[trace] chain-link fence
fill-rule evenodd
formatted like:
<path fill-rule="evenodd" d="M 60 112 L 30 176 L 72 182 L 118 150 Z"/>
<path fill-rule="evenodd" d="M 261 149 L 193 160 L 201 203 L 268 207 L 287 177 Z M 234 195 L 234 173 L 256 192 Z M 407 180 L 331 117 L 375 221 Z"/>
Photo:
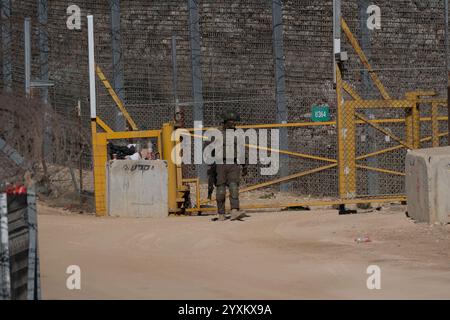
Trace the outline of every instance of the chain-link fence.
<path fill-rule="evenodd" d="M 140 129 L 156 129 L 173 118 L 176 104 L 184 111 L 186 127 L 192 127 L 194 119 L 202 118 L 205 126 L 220 125 L 223 110 L 230 108 L 240 112 L 243 124 L 264 124 L 280 122 L 283 106 L 287 111 L 287 122 L 310 122 L 312 105 L 327 104 L 330 111 L 330 124 L 288 128 L 288 150 L 327 159 L 339 160 L 336 92 L 333 85 L 333 0 L 238 1 L 234 0 L 222 1 L 198 0 L 175 1 L 113 0 L 105 1 L 81 0 L 76 2 L 81 10 L 81 30 L 69 30 L 66 23 L 68 16 L 66 10 L 73 2 L 62 0 L 40 0 L 14 1 L 2 0 L 2 69 L 0 85 L 4 89 L 9 86 L 8 63 L 10 57 L 12 86 L 15 93 L 24 92 L 23 65 L 23 18 L 31 16 L 32 34 L 32 73 L 34 78 L 44 78 L 47 64 L 49 78 L 55 85 L 48 90 L 49 101 L 56 111 L 68 118 L 75 117 L 74 108 L 81 100 L 83 125 L 89 129 L 89 94 L 86 14 L 93 14 L 95 23 L 96 60 Z M 369 1 L 342 0 L 342 15 L 372 66 L 373 71 L 369 73 L 342 32 L 342 47 L 350 57 L 342 66 L 343 80 L 350 84 L 362 99 L 382 99 L 370 76 L 376 73 L 392 99 L 404 99 L 407 91 L 432 90 L 440 97 L 445 97 L 446 82 L 444 36 L 444 1 L 393 1 L 381 0 L 376 3 L 381 9 L 381 29 L 370 30 L 366 28 Z M 359 168 L 356 175 L 357 195 L 397 194 L 403 192 L 403 176 Z M 338 196 L 339 170 L 337 166 L 292 180 L 292 190 L 301 194 L 320 196 Z M 355 158 L 392 147 L 394 142 L 392 138 L 357 118 L 355 129 Z M 405 140 L 405 110 L 397 108 L 371 109 L 360 110 L 363 116 L 371 120 L 390 118 L 404 120 L 382 123 L 383 128 Z M 114 129 L 124 129 L 124 120 L 105 88 L 97 81 L 98 115 Z M 403 171 L 405 148 L 358 160 L 361 166 Z M 290 157 L 288 174 L 307 171 L 328 163 L 306 158 Z M 253 167 L 244 182 L 250 184 L 268 180 Z M 277 9 L 281 12 L 282 38 L 278 39 L 274 30 Z M 422 136 L 430 136 L 431 121 L 422 121 Z M 431 108 L 419 107 L 422 118 L 430 117 Z M 192 178 L 196 173 L 193 167 L 186 167 L 185 175 Z M 447 130 L 446 121 L 439 121 L 440 132 Z M 43 30 L 48 36 L 48 51 L 43 43 Z M 90 156 L 85 154 L 85 167 L 91 167 Z M 277 74 L 280 58 L 281 51 L 282 72 Z M 441 145 L 447 143 L 447 137 L 441 136 Z M 424 141 L 422 146 L 431 146 L 430 141 Z M 440 116 L 446 116 L 442 107 Z M 9 3 L 10 11 L 4 6 Z"/>

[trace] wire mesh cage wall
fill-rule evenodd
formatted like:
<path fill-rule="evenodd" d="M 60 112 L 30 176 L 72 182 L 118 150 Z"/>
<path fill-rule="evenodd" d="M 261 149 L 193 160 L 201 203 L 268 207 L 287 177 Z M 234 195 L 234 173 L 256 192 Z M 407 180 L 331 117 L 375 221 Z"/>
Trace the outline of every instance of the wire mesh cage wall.
<path fill-rule="evenodd" d="M 343 16 L 350 29 L 354 34 L 372 66 L 373 70 L 385 87 L 390 99 L 405 99 L 408 92 L 415 91 L 435 91 L 435 98 L 446 98 L 447 75 L 445 60 L 445 13 L 443 1 L 412 1 L 376 2 L 381 10 L 381 29 L 369 30 L 367 25 L 369 1 L 343 1 Z M 363 99 L 384 99 L 371 78 L 371 74 L 366 69 L 343 34 L 343 50 L 348 51 L 349 59 L 345 64 L 343 72 L 344 80 L 348 81 Z M 357 176 L 358 195 L 379 195 L 404 193 L 404 176 L 395 175 L 360 169 Z M 397 141 L 364 123 L 358 125 L 356 132 L 357 157 L 398 145 Z M 405 147 L 375 156 L 363 159 L 361 164 L 404 173 Z M 361 109 L 362 114 L 370 119 L 405 119 L 407 110 L 401 108 Z M 405 141 L 405 121 L 382 124 L 384 129 Z M 431 137 L 431 121 L 421 121 L 421 138 Z M 424 104 L 419 106 L 421 119 L 430 118 L 431 104 Z M 440 132 L 447 132 L 447 121 L 440 121 Z M 421 143 L 420 147 L 432 147 L 429 140 Z M 440 115 L 445 116 L 447 111 L 440 107 Z M 446 137 L 441 137 L 441 146 L 446 144 Z"/>
<path fill-rule="evenodd" d="M 89 128 L 89 94 L 86 14 L 94 14 L 95 23 L 96 61 L 121 98 L 140 129 L 155 129 L 173 118 L 176 100 L 184 111 L 186 127 L 192 127 L 196 103 L 193 64 L 193 45 L 199 45 L 199 64 L 204 126 L 220 125 L 223 109 L 233 109 L 240 112 L 244 124 L 274 123 L 278 121 L 276 62 L 274 50 L 273 1 L 208 1 L 172 1 L 116 0 L 102 1 L 84 0 L 76 1 L 81 10 L 81 30 L 68 30 L 67 25 L 67 8 L 74 3 L 64 0 L 39 0 L 11 1 L 2 2 L 2 30 L 11 25 L 10 54 L 6 54 L 6 33 L 2 32 L 2 63 L 0 84 L 3 89 L 7 86 L 7 56 L 12 58 L 12 79 L 14 93 L 23 93 L 23 19 L 30 16 L 32 27 L 32 74 L 42 78 L 42 48 L 39 44 L 42 30 L 48 33 L 48 60 L 49 78 L 55 85 L 49 92 L 49 101 L 57 112 L 69 118 L 75 118 L 75 106 L 81 101 L 83 126 Z M 342 14 L 392 98 L 401 99 L 408 90 L 433 90 L 443 98 L 446 87 L 443 2 L 438 0 L 424 1 L 407 0 L 395 1 L 380 0 L 376 2 L 382 11 L 381 30 L 368 30 L 366 26 L 368 1 L 342 0 Z M 312 104 L 328 104 L 332 121 L 336 121 L 336 94 L 333 84 L 333 0 L 286 0 L 280 2 L 283 29 L 282 38 L 287 122 L 310 122 Z M 289 150 L 324 158 L 337 159 L 337 125 L 328 125 L 287 129 Z M 321 196 L 336 196 L 338 192 L 338 170 L 334 167 L 292 181 L 292 190 L 302 194 Z M 378 99 L 382 98 L 343 34 L 343 49 L 349 53 L 349 60 L 344 64 L 343 76 L 364 99 Z M 368 195 L 403 193 L 403 179 L 361 169 L 358 173 L 358 195 Z M 358 124 L 356 132 L 357 156 L 390 146 L 394 143 L 368 125 Z M 97 82 L 98 115 L 114 129 L 124 129 L 124 120 L 102 83 Z M 402 170 L 405 150 L 398 151 L 364 160 L 363 165 Z M 289 173 L 311 170 L 323 164 L 311 159 L 292 157 L 289 162 Z M 403 109 L 363 111 L 368 118 L 405 118 Z M 249 184 L 270 179 L 259 175 L 257 167 L 252 167 L 245 183 Z M 391 123 L 385 127 L 404 139 L 404 123 Z M 192 166 L 185 169 L 186 178 L 197 173 Z M 422 130 L 425 136 L 430 129 L 429 122 L 423 122 Z M 423 118 L 429 113 L 429 107 L 420 108 Z M 176 77 L 173 56 L 174 43 L 176 51 Z M 446 121 L 440 121 L 441 132 L 446 130 Z M 88 152 L 85 156 L 86 167 L 91 166 Z M 198 36 L 193 38 L 193 32 L 198 23 Z M 192 9 L 198 14 L 198 20 L 193 19 Z M 43 20 L 40 10 L 46 12 L 47 18 Z M 6 2 L 11 4 L 9 12 L 5 8 Z M 441 137 L 441 144 L 446 143 L 446 137 Z M 445 110 L 440 108 L 441 116 L 445 116 Z"/>

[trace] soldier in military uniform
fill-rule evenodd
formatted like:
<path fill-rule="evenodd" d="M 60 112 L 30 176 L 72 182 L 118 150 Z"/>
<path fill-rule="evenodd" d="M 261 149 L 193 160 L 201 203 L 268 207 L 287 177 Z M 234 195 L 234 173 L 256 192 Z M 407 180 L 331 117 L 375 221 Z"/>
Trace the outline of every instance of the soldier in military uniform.
<path fill-rule="evenodd" d="M 240 210 L 239 199 L 239 185 L 241 174 L 241 164 L 237 164 L 237 158 L 236 154 L 237 150 L 236 141 L 233 141 L 235 154 L 231 155 L 226 153 L 227 129 L 235 130 L 235 123 L 241 120 L 238 114 L 232 111 L 229 111 L 224 114 L 222 131 L 223 137 L 223 163 L 216 163 L 213 170 L 211 170 L 211 175 L 215 170 L 216 177 L 215 176 L 216 192 L 216 199 L 218 211 L 218 221 L 226 221 L 225 214 L 226 189 L 228 186 L 231 211 L 230 220 L 237 220 L 243 217 L 246 214 Z M 242 169 L 242 173 L 245 177 L 247 173 L 247 167 L 245 162 Z"/>

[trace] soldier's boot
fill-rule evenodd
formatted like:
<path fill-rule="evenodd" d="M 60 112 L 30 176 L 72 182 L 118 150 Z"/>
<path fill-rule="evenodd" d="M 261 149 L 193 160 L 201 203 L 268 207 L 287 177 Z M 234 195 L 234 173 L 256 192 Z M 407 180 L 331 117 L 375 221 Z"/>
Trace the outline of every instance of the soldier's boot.
<path fill-rule="evenodd" d="M 230 204 L 232 209 L 231 212 L 230 220 L 237 220 L 245 216 L 245 212 L 242 211 L 238 209 L 239 207 L 239 186 L 237 182 L 230 182 L 229 184 L 230 198 Z"/>
<path fill-rule="evenodd" d="M 245 217 L 245 212 L 237 209 L 232 209 L 231 212 L 230 220 L 233 221 L 238 220 L 244 217 Z"/>
<path fill-rule="evenodd" d="M 226 190 L 225 185 L 219 185 L 221 186 L 217 186 L 216 193 L 216 198 L 218 213 L 217 221 L 225 221 L 226 219 L 225 212 L 225 208 Z"/>

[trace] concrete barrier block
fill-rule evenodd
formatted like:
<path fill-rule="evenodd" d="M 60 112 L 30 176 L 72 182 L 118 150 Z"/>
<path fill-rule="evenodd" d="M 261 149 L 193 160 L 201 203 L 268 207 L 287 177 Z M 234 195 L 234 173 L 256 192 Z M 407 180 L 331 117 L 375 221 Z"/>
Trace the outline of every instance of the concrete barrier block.
<path fill-rule="evenodd" d="M 168 186 L 167 165 L 166 161 L 156 160 L 140 160 L 136 161 L 130 160 L 114 160 L 107 163 L 107 197 L 108 211 L 110 216 L 126 217 L 151 217 L 156 218 L 168 216 Z"/>
<path fill-rule="evenodd" d="M 449 222 L 450 207 L 450 147 L 443 147 L 439 148 L 431 148 L 427 149 L 411 150 L 407 152 L 405 165 L 406 173 L 406 180 L 407 206 L 409 216 L 419 222 L 437 223 L 446 224 Z"/>

